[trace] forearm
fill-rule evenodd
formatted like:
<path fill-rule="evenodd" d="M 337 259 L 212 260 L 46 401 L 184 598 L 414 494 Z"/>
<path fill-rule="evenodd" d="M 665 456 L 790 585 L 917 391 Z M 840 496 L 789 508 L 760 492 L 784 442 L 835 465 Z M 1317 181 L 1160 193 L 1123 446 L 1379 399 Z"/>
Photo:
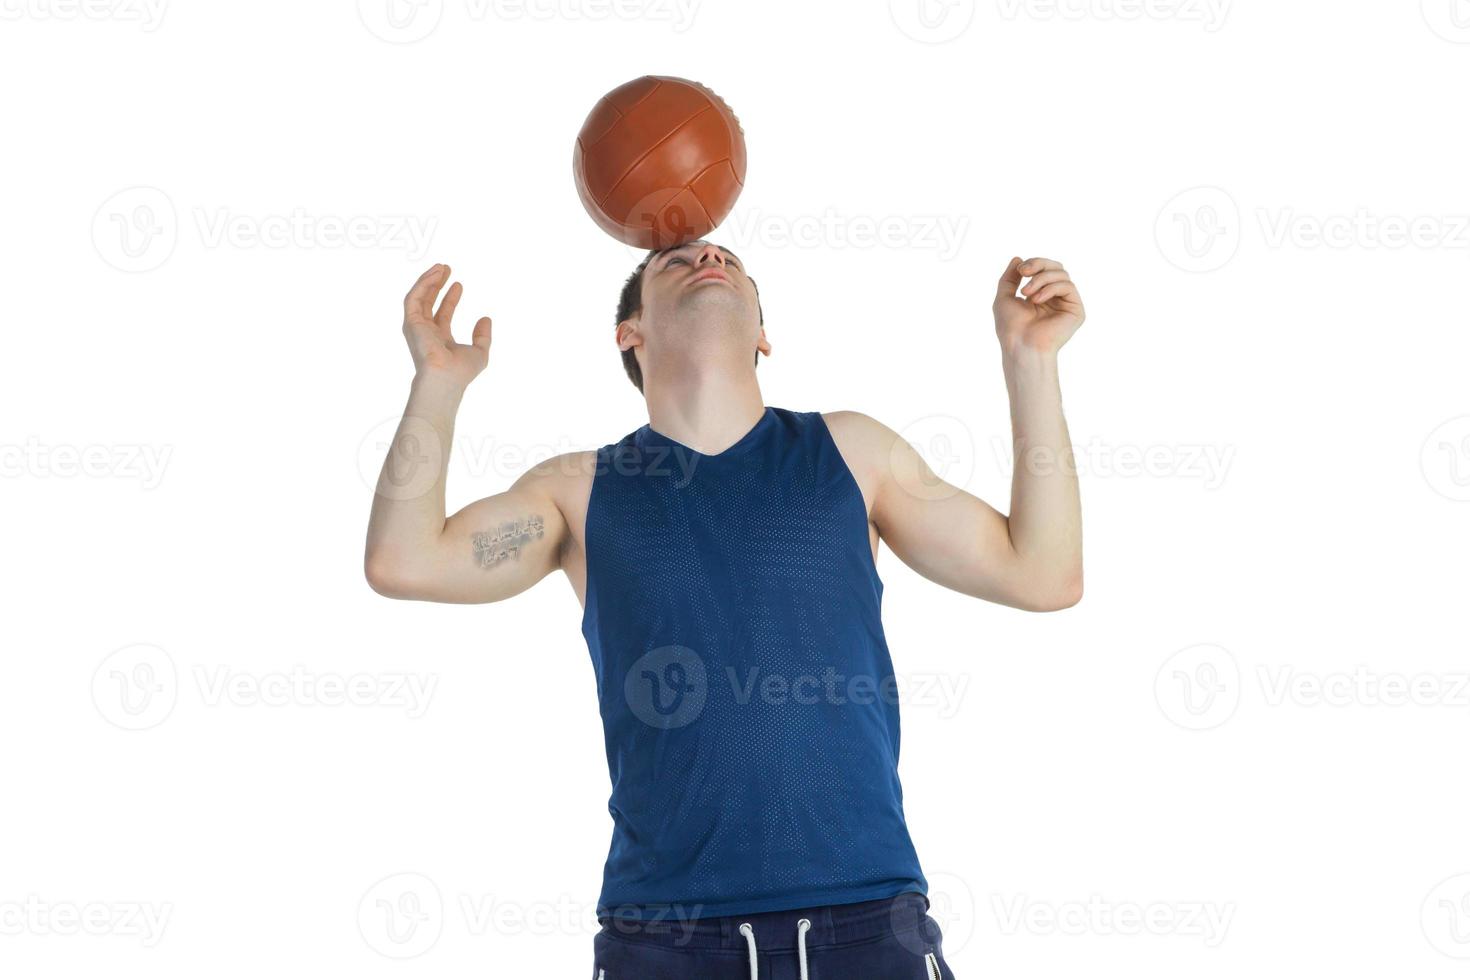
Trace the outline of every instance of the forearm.
<path fill-rule="evenodd" d="M 1075 602 L 1082 589 L 1082 561 L 1080 496 L 1074 456 L 1063 412 L 1056 353 L 1020 351 L 1005 354 L 1003 363 L 1012 416 L 1014 463 L 1011 506 L 1007 523 L 1014 558 L 1025 577 L 1043 595 L 1063 603 Z"/>
<path fill-rule="evenodd" d="M 402 419 L 389 448 L 378 479 L 368 529 L 366 558 L 369 568 L 386 574 L 389 569 L 401 573 L 410 563 L 431 561 L 444 531 L 446 516 L 445 489 L 447 467 L 451 452 L 455 420 L 464 389 L 453 382 L 428 372 L 416 375 Z"/>

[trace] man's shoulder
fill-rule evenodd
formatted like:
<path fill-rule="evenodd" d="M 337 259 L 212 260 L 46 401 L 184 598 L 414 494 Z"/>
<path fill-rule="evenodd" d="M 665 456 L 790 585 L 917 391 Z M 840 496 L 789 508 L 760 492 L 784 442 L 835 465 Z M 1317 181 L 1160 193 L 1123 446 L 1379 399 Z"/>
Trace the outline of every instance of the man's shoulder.
<path fill-rule="evenodd" d="M 817 413 L 826 425 L 833 441 L 847 465 L 867 493 L 879 482 L 887 467 L 898 434 L 881 422 L 869 415 L 856 410 L 834 410 Z"/>
<path fill-rule="evenodd" d="M 518 486 L 539 491 L 555 497 L 568 492 L 575 493 L 590 485 L 597 464 L 598 450 L 593 449 L 562 453 L 539 462 L 526 469 L 517 482 Z"/>
<path fill-rule="evenodd" d="M 872 416 L 854 410 L 832 410 L 818 413 L 840 446 L 844 441 L 856 448 L 886 451 L 898 434 Z"/>

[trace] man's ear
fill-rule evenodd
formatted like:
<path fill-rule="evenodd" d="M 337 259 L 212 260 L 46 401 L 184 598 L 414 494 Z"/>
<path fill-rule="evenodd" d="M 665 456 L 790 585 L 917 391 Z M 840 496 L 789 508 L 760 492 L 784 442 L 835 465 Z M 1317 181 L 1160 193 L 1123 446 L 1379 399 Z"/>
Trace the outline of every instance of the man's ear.
<path fill-rule="evenodd" d="M 620 351 L 624 351 L 642 345 L 641 337 L 638 333 L 639 319 L 636 315 L 618 323 L 615 334 L 615 341 Z"/>
<path fill-rule="evenodd" d="M 771 355 L 772 349 L 763 326 L 762 325 L 757 345 L 758 352 L 767 356 Z"/>

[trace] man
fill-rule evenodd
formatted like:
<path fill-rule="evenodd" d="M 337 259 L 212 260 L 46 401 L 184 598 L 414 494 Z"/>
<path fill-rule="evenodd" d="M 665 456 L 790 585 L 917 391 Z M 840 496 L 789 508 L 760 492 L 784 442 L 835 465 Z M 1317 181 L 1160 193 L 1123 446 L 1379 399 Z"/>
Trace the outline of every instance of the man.
<path fill-rule="evenodd" d="M 492 602 L 515 595 L 560 568 L 584 605 L 582 626 L 595 666 L 611 779 L 614 832 L 597 913 L 604 926 L 594 945 L 599 980 L 807 976 L 809 960 L 820 977 L 951 979 L 902 812 L 896 689 L 878 612 L 882 589 L 874 564 L 880 539 L 920 575 L 957 591 L 1023 609 L 1057 610 L 1078 602 L 1082 588 L 1080 505 L 1058 384 L 1057 354 L 1085 318 L 1081 298 L 1062 265 L 1049 259 L 1012 260 L 999 280 L 994 309 L 1012 415 L 1016 467 L 1009 516 L 939 479 L 894 431 L 859 412 L 794 412 L 765 406 L 755 374 L 758 358 L 771 353 L 755 282 L 732 252 L 698 240 L 649 255 L 624 285 L 615 336 L 630 377 L 646 399 L 650 422 L 613 445 L 554 458 L 522 475 L 509 489 L 446 517 L 443 476 L 460 396 L 488 361 L 492 321 L 481 318 L 468 345 L 455 342 L 449 327 L 463 287 L 451 284 L 436 312 L 432 306 L 450 276 L 443 264 L 425 271 L 406 296 L 404 330 L 417 369 L 405 414 L 379 481 L 368 531 L 365 574 L 374 589 L 386 596 L 446 602 Z M 428 460 L 433 484 L 409 489 L 395 476 Z"/>

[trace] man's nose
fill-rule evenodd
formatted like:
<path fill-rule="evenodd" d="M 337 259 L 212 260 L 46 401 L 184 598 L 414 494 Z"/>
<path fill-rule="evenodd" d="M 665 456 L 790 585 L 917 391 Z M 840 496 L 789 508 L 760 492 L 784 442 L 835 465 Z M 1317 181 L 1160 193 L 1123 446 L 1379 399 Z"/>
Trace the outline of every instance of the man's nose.
<path fill-rule="evenodd" d="M 695 260 L 696 267 L 711 262 L 716 262 L 722 267 L 726 265 L 723 253 L 719 248 L 711 245 L 703 248 L 696 253 Z"/>

